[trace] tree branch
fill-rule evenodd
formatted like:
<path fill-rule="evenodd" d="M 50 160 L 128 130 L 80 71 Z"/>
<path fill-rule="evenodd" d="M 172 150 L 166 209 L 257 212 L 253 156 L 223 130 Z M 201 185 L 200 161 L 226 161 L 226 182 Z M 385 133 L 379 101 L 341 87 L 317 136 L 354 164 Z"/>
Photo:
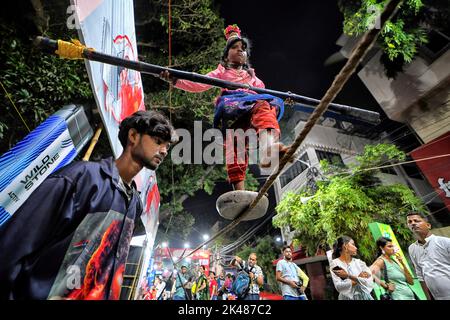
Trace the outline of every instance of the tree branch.
<path fill-rule="evenodd" d="M 44 8 L 42 2 L 39 0 L 31 0 L 31 3 L 36 13 L 36 15 L 33 20 L 39 32 L 44 33 L 49 29 L 49 16 L 45 14 Z"/>
<path fill-rule="evenodd" d="M 197 186 L 200 188 L 202 186 L 206 179 L 216 166 L 212 165 L 205 170 L 205 174 L 202 177 L 198 182 Z M 161 211 L 159 215 L 159 219 L 160 223 L 169 217 L 171 212 L 170 207 L 166 209 Z M 182 204 L 189 196 L 186 192 L 185 194 L 181 195 L 177 201 L 178 201 Z"/>

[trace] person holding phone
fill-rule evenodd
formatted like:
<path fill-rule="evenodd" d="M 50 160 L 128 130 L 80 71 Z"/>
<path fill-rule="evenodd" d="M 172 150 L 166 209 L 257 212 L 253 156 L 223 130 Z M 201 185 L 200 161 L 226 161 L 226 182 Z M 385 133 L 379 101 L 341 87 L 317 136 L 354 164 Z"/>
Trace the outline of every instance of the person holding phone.
<path fill-rule="evenodd" d="M 373 280 L 371 271 L 368 267 L 365 262 L 354 257 L 357 253 L 357 248 L 353 239 L 347 236 L 341 236 L 336 241 L 333 247 L 332 261 L 330 267 L 332 279 L 336 289 L 339 293 L 338 300 L 374 300 L 370 294 L 373 288 Z"/>
<path fill-rule="evenodd" d="M 412 276 L 408 269 L 405 265 L 400 254 L 396 254 L 396 249 L 391 239 L 384 237 L 380 237 L 376 242 L 378 250 L 378 257 L 370 268 L 375 279 L 378 278 L 383 278 L 384 281 L 377 281 L 391 296 L 393 300 L 416 300 L 412 289 L 408 286 L 414 284 Z M 388 280 L 383 276 L 385 273 L 387 276 Z"/>

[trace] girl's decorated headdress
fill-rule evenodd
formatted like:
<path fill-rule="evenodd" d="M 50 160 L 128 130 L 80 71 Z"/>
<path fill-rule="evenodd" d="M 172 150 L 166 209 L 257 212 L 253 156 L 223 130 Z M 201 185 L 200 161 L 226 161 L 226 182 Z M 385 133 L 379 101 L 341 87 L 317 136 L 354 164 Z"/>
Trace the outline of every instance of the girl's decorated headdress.
<path fill-rule="evenodd" d="M 232 45 L 238 41 L 243 41 L 241 42 L 245 45 L 245 49 L 247 53 L 247 57 L 249 57 L 250 53 L 250 48 L 249 41 L 247 38 L 243 38 L 241 35 L 241 31 L 239 27 L 235 24 L 231 25 L 228 25 L 224 30 L 224 34 L 227 41 L 226 45 L 224 49 L 222 57 L 222 61 L 223 61 L 227 58 L 228 52 Z"/>
<path fill-rule="evenodd" d="M 229 42 L 237 38 L 237 39 L 241 39 L 241 31 L 239 27 L 235 24 L 234 24 L 226 27 L 224 31 L 225 39 L 226 37 L 227 42 Z"/>

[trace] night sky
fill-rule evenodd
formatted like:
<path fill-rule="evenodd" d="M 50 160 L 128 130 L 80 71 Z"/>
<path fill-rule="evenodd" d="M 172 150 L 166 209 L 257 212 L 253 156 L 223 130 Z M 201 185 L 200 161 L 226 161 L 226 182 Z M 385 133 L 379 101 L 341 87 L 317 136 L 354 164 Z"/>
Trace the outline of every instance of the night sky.
<path fill-rule="evenodd" d="M 258 77 L 264 81 L 267 88 L 283 91 L 290 91 L 298 94 L 320 99 L 330 85 L 334 78 L 346 61 L 329 66 L 324 66 L 325 60 L 341 48 L 335 44 L 341 34 L 343 17 L 334 1 L 285 1 L 276 6 L 274 1 L 244 1 L 230 0 L 221 2 L 221 15 L 225 20 L 225 25 L 237 23 L 241 30 L 243 35 L 249 38 L 252 44 L 252 51 L 250 59 Z M 355 73 L 334 102 L 342 103 L 358 107 L 382 112 L 377 103 Z"/>

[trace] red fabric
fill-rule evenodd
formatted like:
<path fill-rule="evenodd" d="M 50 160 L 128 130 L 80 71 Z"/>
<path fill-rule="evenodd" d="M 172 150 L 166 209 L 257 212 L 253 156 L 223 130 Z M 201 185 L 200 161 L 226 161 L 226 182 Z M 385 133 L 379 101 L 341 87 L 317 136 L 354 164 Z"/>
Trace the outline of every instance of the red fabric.
<path fill-rule="evenodd" d="M 255 129 L 258 134 L 263 129 L 273 129 L 280 135 L 280 128 L 277 119 L 276 108 L 271 106 L 267 101 L 258 101 L 251 112 L 250 119 L 248 117 L 244 117 L 236 122 L 236 125 L 231 129 L 236 129 L 240 128 L 244 130 L 251 128 Z M 246 142 L 244 153 L 236 144 L 236 139 L 234 143 L 234 148 L 226 148 L 226 143 L 225 146 L 226 164 L 227 168 L 228 178 L 230 183 L 236 183 L 245 180 L 247 167 L 248 167 L 248 146 Z"/>
<path fill-rule="evenodd" d="M 251 127 L 255 129 L 258 133 L 262 129 L 275 129 L 280 135 L 280 128 L 277 120 L 276 107 L 272 107 L 267 101 L 258 101 L 255 106 L 252 110 L 251 123 Z"/>
<path fill-rule="evenodd" d="M 216 280 L 214 278 L 212 281 L 211 279 L 209 283 L 209 287 L 210 297 L 214 296 L 213 295 L 213 286 L 216 286 L 216 292 L 215 296 L 217 296 L 217 287 L 218 285 Z"/>

